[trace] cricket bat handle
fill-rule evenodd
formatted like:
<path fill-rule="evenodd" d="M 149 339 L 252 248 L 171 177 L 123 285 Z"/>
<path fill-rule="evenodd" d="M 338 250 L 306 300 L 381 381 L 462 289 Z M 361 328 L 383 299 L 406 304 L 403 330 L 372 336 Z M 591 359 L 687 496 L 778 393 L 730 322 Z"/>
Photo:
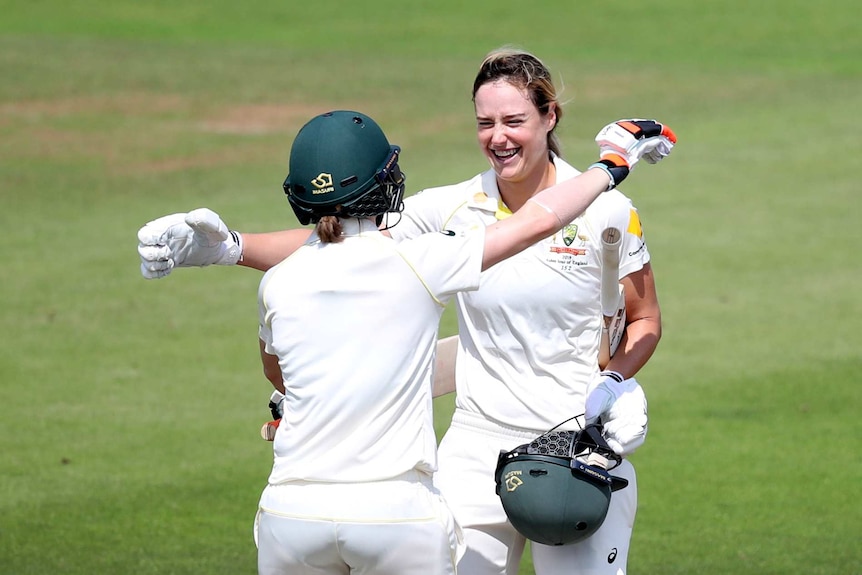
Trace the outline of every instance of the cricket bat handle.
<path fill-rule="evenodd" d="M 615 352 L 621 339 L 625 321 L 625 307 L 624 294 L 619 282 L 619 247 L 622 237 L 621 231 L 613 227 L 604 229 L 601 235 L 602 248 L 601 253 L 601 291 L 600 295 L 602 316 L 603 323 L 599 349 L 598 362 L 600 368 L 604 369 Z"/>
<path fill-rule="evenodd" d="M 278 426 L 279 426 L 281 419 L 278 419 L 266 422 L 262 427 L 260 433 L 262 439 L 272 442 L 274 440 Z"/>
<path fill-rule="evenodd" d="M 619 245 L 623 235 L 618 228 L 610 227 L 604 230 L 601 235 L 602 248 L 601 289 L 601 303 L 603 316 L 607 318 L 606 325 L 615 314 L 617 310 L 620 296 L 619 287 Z"/>

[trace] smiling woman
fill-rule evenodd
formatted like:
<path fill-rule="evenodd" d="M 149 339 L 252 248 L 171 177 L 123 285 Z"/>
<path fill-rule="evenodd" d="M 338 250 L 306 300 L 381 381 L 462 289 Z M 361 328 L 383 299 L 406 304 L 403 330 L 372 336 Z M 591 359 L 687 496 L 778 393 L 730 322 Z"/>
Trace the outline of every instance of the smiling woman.
<path fill-rule="evenodd" d="M 440 444 L 439 467 L 435 480 L 463 528 L 467 549 L 458 570 L 477 575 L 515 574 L 527 541 L 509 521 L 494 488 L 494 471 L 497 455 L 584 411 L 590 393 L 608 378 L 597 367 L 602 324 L 600 305 L 601 271 L 601 231 L 609 226 L 626 231 L 620 245 L 620 280 L 626 288 L 627 325 L 625 342 L 606 367 L 637 385 L 633 378 L 654 352 L 661 332 L 660 312 L 647 249 L 632 202 L 616 189 L 603 195 L 567 228 L 537 243 L 518 256 L 484 272 L 480 290 L 456 297 L 460 342 L 455 367 L 456 406 L 452 422 Z M 539 58 L 523 50 L 507 47 L 490 52 L 481 64 L 472 87 L 479 147 L 492 169 L 455 185 L 425 190 L 414 196 L 402 222 L 389 232 L 397 239 L 434 229 L 468 229 L 505 220 L 543 190 L 579 175 L 579 171 L 562 160 L 556 131 L 563 114 L 549 70 Z M 615 575 L 626 572 L 629 547 L 637 504 L 637 487 L 633 465 L 626 458 L 612 473 L 629 481 L 629 487 L 614 494 L 606 520 L 597 532 L 582 542 L 561 546 L 531 545 L 536 575 L 587 573 Z M 622 455 L 629 455 L 639 443 L 631 443 Z M 570 420 L 563 428 L 577 429 L 578 424 Z"/>
<path fill-rule="evenodd" d="M 562 108 L 558 107 L 556 92 L 548 70 L 536 59 L 517 56 L 516 52 L 499 51 L 489 55 L 481 66 L 473 88 L 473 98 L 476 114 L 479 145 L 497 175 L 497 185 L 506 198 L 506 205 L 511 210 L 517 210 L 535 191 L 553 185 L 555 177 L 553 163 L 548 163 L 548 151 L 560 156 L 560 147 L 554 130 L 562 116 Z"/>

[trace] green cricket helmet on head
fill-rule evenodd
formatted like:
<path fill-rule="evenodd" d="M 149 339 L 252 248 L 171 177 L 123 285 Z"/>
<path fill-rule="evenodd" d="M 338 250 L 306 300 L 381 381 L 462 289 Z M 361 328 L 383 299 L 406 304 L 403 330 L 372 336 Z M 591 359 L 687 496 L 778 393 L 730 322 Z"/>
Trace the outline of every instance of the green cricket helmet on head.
<path fill-rule="evenodd" d="M 325 216 L 354 217 L 360 218 L 375 217 L 381 218 L 386 212 L 401 212 L 405 178 L 398 165 L 400 148 L 389 143 L 384 133 L 374 120 L 360 112 L 339 110 L 316 116 L 302 127 L 294 140 L 290 153 L 289 173 L 282 186 L 294 211 L 301 224 L 315 223 Z"/>
<path fill-rule="evenodd" d="M 607 468 L 612 460 L 616 465 L 622 460 L 609 447 L 602 436 L 600 426 L 595 424 L 578 431 L 549 431 L 531 442 L 500 453 L 495 474 L 496 490 L 509 520 L 513 527 L 526 538 L 545 545 L 563 545 L 582 541 L 597 531 L 606 518 L 610 503 L 612 492 L 627 486 L 627 480 L 609 475 Z"/>

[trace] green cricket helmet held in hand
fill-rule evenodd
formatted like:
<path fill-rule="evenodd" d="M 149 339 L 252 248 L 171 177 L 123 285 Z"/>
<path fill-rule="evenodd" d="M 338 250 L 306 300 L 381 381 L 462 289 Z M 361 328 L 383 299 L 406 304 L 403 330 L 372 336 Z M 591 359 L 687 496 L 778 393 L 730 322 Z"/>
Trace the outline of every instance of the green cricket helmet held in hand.
<path fill-rule="evenodd" d="M 402 202 L 405 178 L 398 165 L 400 147 L 390 144 L 378 124 L 368 116 L 354 111 L 333 111 L 315 117 L 302 127 L 292 145 L 289 163 L 289 173 L 282 186 L 294 211 L 301 224 L 315 223 L 325 216 L 354 217 L 360 218 L 375 217 L 381 218 L 386 212 L 400 212 L 403 208 Z"/>
<path fill-rule="evenodd" d="M 495 475 L 497 492 L 509 520 L 515 529 L 528 539 L 546 545 L 563 545 L 582 541 L 597 531 L 604 521 L 609 508 L 612 492 L 628 486 L 627 480 L 609 475 L 607 469 L 609 461 L 620 462 L 619 456 L 614 453 L 602 438 L 600 425 L 595 424 L 578 431 L 550 431 L 538 437 L 534 441 L 500 453 Z"/>

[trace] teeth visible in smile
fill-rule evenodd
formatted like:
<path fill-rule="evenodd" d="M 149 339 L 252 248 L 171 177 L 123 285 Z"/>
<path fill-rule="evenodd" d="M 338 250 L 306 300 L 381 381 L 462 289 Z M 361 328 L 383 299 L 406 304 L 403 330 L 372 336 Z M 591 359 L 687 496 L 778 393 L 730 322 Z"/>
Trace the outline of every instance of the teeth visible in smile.
<path fill-rule="evenodd" d="M 493 154 L 497 157 L 504 158 L 510 157 L 516 154 L 517 153 L 517 149 L 512 149 L 514 150 L 494 150 Z"/>

